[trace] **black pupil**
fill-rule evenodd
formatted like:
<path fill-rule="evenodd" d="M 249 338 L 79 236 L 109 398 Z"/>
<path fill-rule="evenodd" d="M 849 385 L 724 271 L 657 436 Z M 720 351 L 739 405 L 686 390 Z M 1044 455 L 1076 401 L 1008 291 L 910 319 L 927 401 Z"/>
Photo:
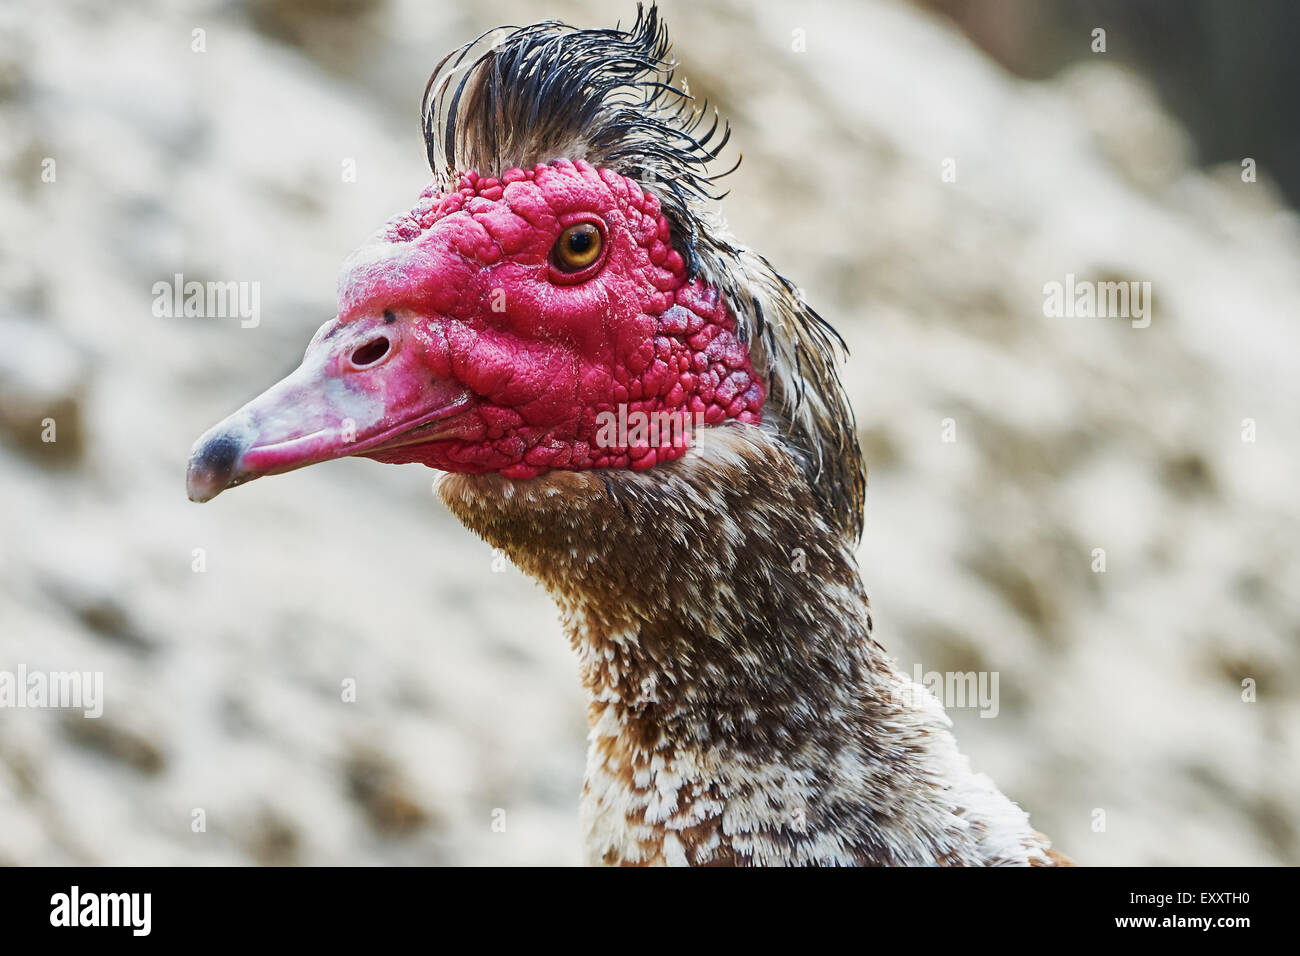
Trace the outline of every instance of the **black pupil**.
<path fill-rule="evenodd" d="M 586 252 L 591 248 L 592 242 L 592 236 L 590 230 L 579 230 L 570 234 L 568 242 L 569 249 L 573 253 L 580 255 Z"/>

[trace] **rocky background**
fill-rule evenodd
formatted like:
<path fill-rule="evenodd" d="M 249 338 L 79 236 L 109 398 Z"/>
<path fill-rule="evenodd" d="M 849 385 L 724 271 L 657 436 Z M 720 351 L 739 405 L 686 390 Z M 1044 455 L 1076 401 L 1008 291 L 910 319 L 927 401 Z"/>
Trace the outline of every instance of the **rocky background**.
<path fill-rule="evenodd" d="M 253 484 L 202 508 L 185 500 L 183 468 L 193 438 L 295 365 L 312 331 L 333 313 L 335 271 L 348 251 L 428 182 L 417 111 L 426 75 L 443 52 L 492 26 L 549 16 L 598 27 L 615 18 L 609 3 L 394 0 L 7 1 L 0 13 L 0 670 L 103 671 L 105 714 L 0 708 L 0 864 L 569 864 L 580 860 L 576 812 L 586 729 L 575 664 L 546 595 L 453 521 L 430 491 L 434 472 L 348 460 Z M 940 13 L 896 2 L 668 2 L 664 5 L 686 79 L 729 118 L 744 158 L 724 207 L 736 234 L 774 260 L 842 331 L 853 352 L 845 370 L 871 472 L 862 563 L 881 638 L 905 670 L 998 672 L 999 714 L 952 708 L 962 745 L 1068 854 L 1087 864 L 1300 864 L 1300 594 L 1297 385 L 1300 227 L 1268 162 L 1243 183 L 1250 137 L 1209 162 L 1145 79 L 1076 31 L 1068 64 L 1033 81 L 1008 73 Z M 1066 277 L 1152 282 L 1153 322 L 1043 317 L 1043 287 Z M 262 322 L 155 317 L 152 287 L 179 272 L 187 279 L 260 282 Z M 41 441 L 43 419 L 57 422 L 57 441 Z"/>

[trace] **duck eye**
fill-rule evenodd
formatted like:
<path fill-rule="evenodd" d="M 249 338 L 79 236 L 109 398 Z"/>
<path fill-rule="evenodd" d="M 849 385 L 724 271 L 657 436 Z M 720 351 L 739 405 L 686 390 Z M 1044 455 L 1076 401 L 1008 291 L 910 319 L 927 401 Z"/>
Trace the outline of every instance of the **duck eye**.
<path fill-rule="evenodd" d="M 579 271 L 593 264 L 600 256 L 603 246 L 603 237 L 600 231 L 594 224 L 587 222 L 573 225 L 565 229 L 558 238 L 552 250 L 552 259 L 555 266 L 563 272 L 570 273 Z"/>

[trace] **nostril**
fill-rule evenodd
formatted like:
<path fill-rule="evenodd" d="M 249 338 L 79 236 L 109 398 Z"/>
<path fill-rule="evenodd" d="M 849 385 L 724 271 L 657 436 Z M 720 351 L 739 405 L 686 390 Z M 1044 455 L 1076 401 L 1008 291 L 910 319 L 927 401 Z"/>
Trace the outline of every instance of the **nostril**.
<path fill-rule="evenodd" d="M 380 360 L 388 353 L 390 346 L 389 340 L 382 336 L 372 340 L 357 348 L 352 355 L 351 360 L 353 365 L 358 368 L 366 367 L 372 365 Z"/>

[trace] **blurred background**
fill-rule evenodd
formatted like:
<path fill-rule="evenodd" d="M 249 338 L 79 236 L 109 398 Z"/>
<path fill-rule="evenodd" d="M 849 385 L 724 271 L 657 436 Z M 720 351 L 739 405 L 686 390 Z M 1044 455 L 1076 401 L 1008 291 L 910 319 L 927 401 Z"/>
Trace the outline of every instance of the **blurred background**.
<path fill-rule="evenodd" d="M 767 255 L 843 333 L 853 352 L 845 371 L 871 473 L 861 560 L 880 639 L 906 671 L 997 671 L 999 715 L 954 707 L 959 743 L 1064 851 L 1084 864 L 1300 864 L 1300 533 L 1297 350 L 1300 167 L 1296 14 L 1290 4 L 832 0 L 667 2 L 682 78 L 730 119 L 743 160 L 723 207 L 737 237 Z M 417 114 L 424 81 L 441 54 L 493 26 L 554 17 L 591 27 L 634 18 L 634 5 L 558 0 L 192 0 L 7 0 L 0 16 L 0 671 L 103 671 L 105 712 L 0 709 L 0 864 L 568 864 L 580 861 L 577 808 L 587 732 L 575 663 L 547 595 L 450 518 L 432 492 L 433 471 L 346 460 L 253 484 L 200 507 L 186 501 L 183 468 L 194 437 L 295 366 L 313 330 L 334 313 L 335 274 L 345 255 L 390 215 L 408 209 L 429 178 Z M 1152 324 L 1140 330 L 1121 319 L 1044 318 L 1043 285 L 1066 278 L 1152 283 Z M 261 321 L 155 316 L 153 284 L 185 279 L 260 282 Z"/>

